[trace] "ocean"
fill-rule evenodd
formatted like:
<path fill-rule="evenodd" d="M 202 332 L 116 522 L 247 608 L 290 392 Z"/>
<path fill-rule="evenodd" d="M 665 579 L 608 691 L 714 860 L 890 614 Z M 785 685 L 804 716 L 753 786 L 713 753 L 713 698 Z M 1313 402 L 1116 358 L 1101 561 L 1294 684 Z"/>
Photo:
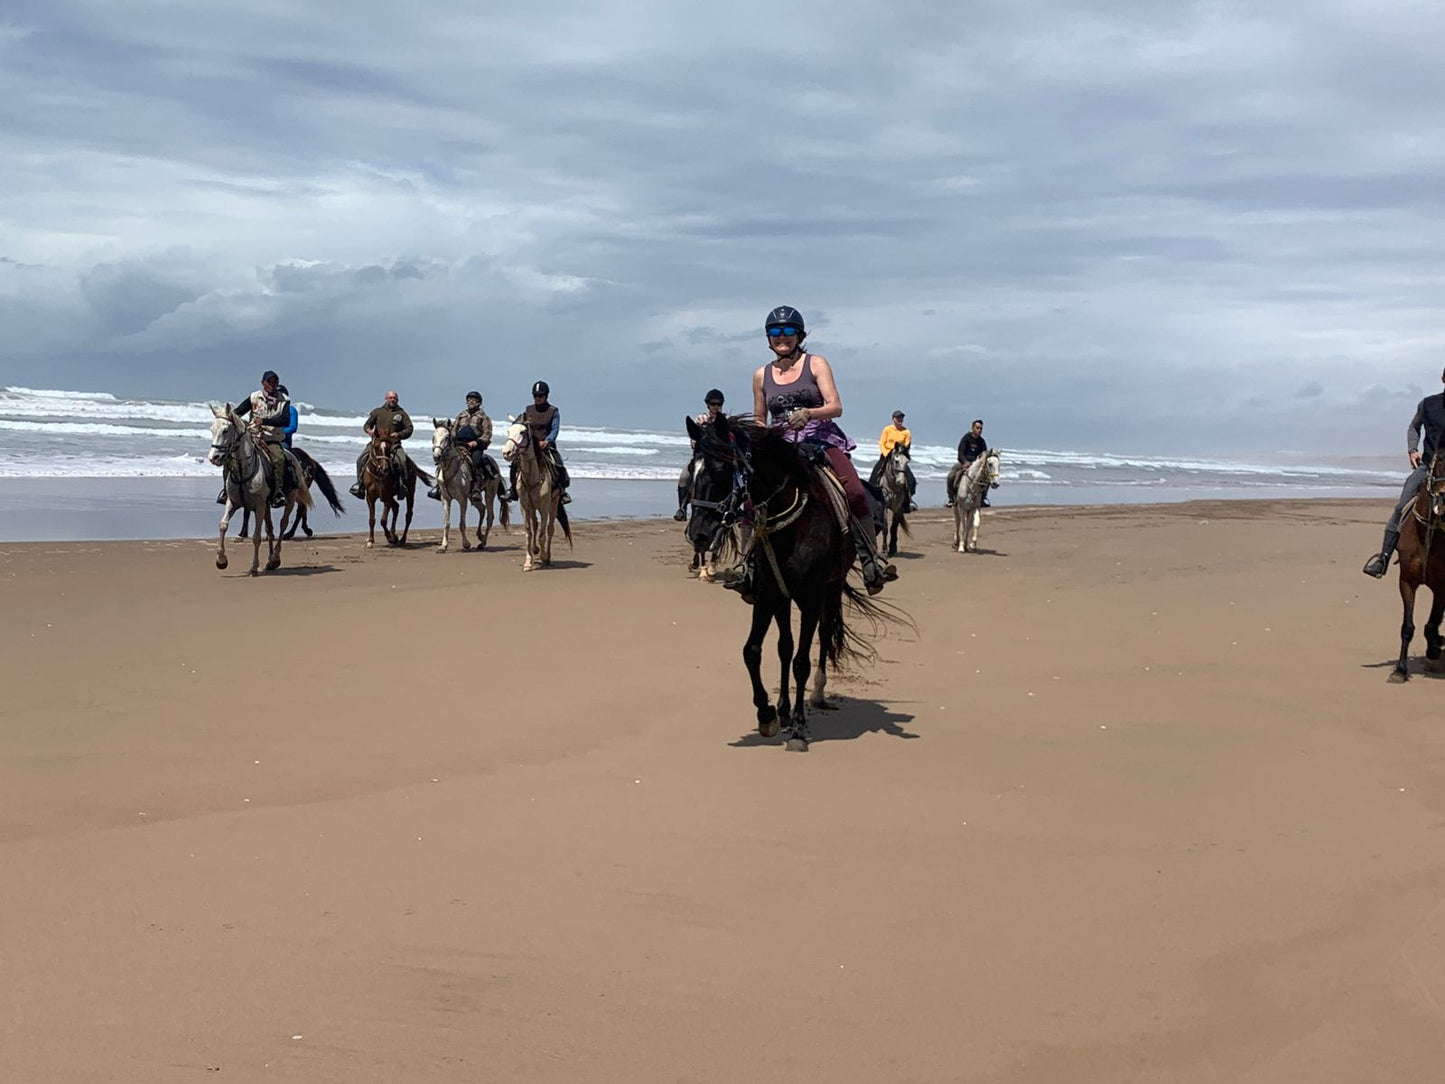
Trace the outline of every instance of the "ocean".
<path fill-rule="evenodd" d="M 219 485 L 219 470 L 206 461 L 211 413 L 207 403 L 122 398 L 109 393 L 6 387 L 0 390 L 0 541 L 214 537 L 219 510 L 212 502 Z M 1209 498 L 1391 497 L 1404 479 L 1404 457 L 1365 457 L 1337 461 L 1286 453 L 1237 459 L 1133 455 L 1023 447 L 999 432 L 985 434 L 1001 451 L 1001 488 L 992 495 L 994 505 L 1153 503 Z M 675 480 L 690 451 L 685 433 L 571 424 L 567 414 L 559 443 L 574 479 L 574 516 L 579 519 L 666 516 L 675 508 Z M 354 461 L 364 445 L 361 414 L 300 402 L 297 442 L 325 465 L 342 491 L 354 479 Z M 918 442 L 913 452 L 921 505 L 942 505 L 944 477 L 955 459 L 956 434 L 949 443 Z M 456 415 L 457 404 L 407 404 L 418 431 L 409 444 L 412 456 L 430 469 L 430 417 Z M 364 529 L 364 509 L 344 495 L 349 511 L 341 520 L 319 510 L 312 525 L 327 532 Z M 413 528 L 440 527 L 440 504 L 419 501 Z M 871 439 L 880 426 L 868 426 L 856 457 L 862 471 L 872 467 Z"/>

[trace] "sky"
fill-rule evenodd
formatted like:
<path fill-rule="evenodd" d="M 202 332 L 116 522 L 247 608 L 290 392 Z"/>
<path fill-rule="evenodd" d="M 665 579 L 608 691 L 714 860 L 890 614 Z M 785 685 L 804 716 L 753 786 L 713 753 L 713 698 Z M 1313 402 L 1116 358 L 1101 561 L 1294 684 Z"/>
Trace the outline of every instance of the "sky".
<path fill-rule="evenodd" d="M 747 410 L 751 372 L 768 358 L 761 321 L 779 303 L 804 312 L 811 348 L 832 360 L 851 434 L 870 440 L 899 406 L 921 440 L 948 444 L 978 415 L 996 444 L 1144 452 L 1308 451 L 1399 454 L 1416 400 L 1441 390 L 1445 233 L 1445 5 L 1432 2 L 1182 3 L 1051 0 L 698 4 L 539 0 L 496 14 L 473 2 L 348 3 L 7 0 L 0 20 L 0 383 L 173 399 L 236 399 L 274 367 L 299 400 L 343 409 L 374 405 L 393 386 L 407 405 L 440 412 L 476 386 L 494 415 L 526 405 L 532 379 L 547 379 L 567 421 L 673 429 L 714 384 Z"/>

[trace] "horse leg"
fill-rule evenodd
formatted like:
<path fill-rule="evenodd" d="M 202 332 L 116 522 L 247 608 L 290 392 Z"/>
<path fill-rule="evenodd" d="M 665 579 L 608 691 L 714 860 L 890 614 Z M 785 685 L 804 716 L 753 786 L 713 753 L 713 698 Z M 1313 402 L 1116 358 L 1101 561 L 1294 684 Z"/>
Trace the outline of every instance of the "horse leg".
<path fill-rule="evenodd" d="M 464 552 L 470 552 L 471 542 L 467 532 L 466 516 L 470 501 L 470 492 L 469 494 L 458 501 L 459 515 L 459 531 Z"/>
<path fill-rule="evenodd" d="M 1432 606 L 1424 630 L 1427 647 L 1426 654 L 1426 668 L 1433 672 L 1438 672 L 1445 668 L 1441 658 L 1445 640 L 1440 633 L 1440 627 L 1445 614 L 1445 584 L 1432 587 Z"/>
<path fill-rule="evenodd" d="M 366 543 L 366 548 L 374 548 L 374 535 L 376 523 L 376 497 L 368 491 L 367 501 L 369 516 L 369 529 L 368 540 Z M 383 508 L 383 529 L 385 533 L 384 510 Z"/>
<path fill-rule="evenodd" d="M 759 735 L 768 738 L 775 737 L 780 729 L 777 712 L 771 703 L 761 675 L 763 644 L 772 616 L 763 604 L 754 602 L 749 636 L 743 647 L 743 658 L 752 686 Z"/>
<path fill-rule="evenodd" d="M 441 493 L 444 516 L 441 540 L 437 552 L 444 553 L 448 550 L 451 507 L 451 499 L 449 489 L 444 481 L 438 478 L 441 489 Z M 464 512 L 463 515 L 463 523 L 461 528 L 464 532 Z"/>
<path fill-rule="evenodd" d="M 263 514 L 266 528 L 270 530 L 270 522 L 269 505 L 262 503 L 263 512 L 257 511 L 255 529 L 252 536 L 253 546 L 253 561 L 248 574 L 253 577 L 258 575 L 260 563 L 259 554 L 262 538 Z M 267 500 L 263 495 L 262 500 Z"/>
<path fill-rule="evenodd" d="M 976 505 L 969 511 L 968 534 L 966 545 L 967 549 L 972 552 L 977 552 L 977 543 L 979 527 L 981 520 L 981 509 Z"/>
<path fill-rule="evenodd" d="M 808 703 L 814 710 L 829 711 L 834 710 L 826 695 L 828 646 L 831 638 L 831 631 L 836 621 L 841 620 L 842 593 L 841 586 L 825 590 L 819 621 L 817 669 L 813 681 L 813 688 Z"/>
<path fill-rule="evenodd" d="M 237 536 L 237 540 L 245 540 L 249 538 L 250 521 L 251 513 L 249 508 L 244 508 L 242 524 Z"/>
<path fill-rule="evenodd" d="M 791 623 L 792 602 L 784 598 L 779 604 L 774 614 L 774 621 L 778 631 L 778 643 L 777 647 L 781 672 L 781 678 L 777 703 L 778 713 L 781 719 L 786 720 L 792 715 L 790 681 L 790 670 L 794 652 L 794 639 Z"/>
<path fill-rule="evenodd" d="M 228 557 L 225 550 L 226 536 L 230 519 L 234 516 L 236 509 L 231 503 L 228 491 L 227 500 L 219 525 L 219 545 L 216 558 L 216 567 L 221 570 L 228 568 Z"/>
<path fill-rule="evenodd" d="M 415 479 L 412 479 L 406 494 L 406 516 L 399 544 L 404 547 L 406 543 L 413 517 L 415 500 Z"/>
<path fill-rule="evenodd" d="M 1413 620 L 1414 603 L 1418 585 L 1411 581 L 1402 568 L 1399 583 L 1399 588 L 1403 604 L 1403 618 L 1401 628 L 1401 648 L 1397 663 L 1389 678 L 1391 682 L 1396 683 L 1408 681 L 1408 650 L 1415 631 Z"/>
<path fill-rule="evenodd" d="M 268 530 L 268 560 L 265 567 L 268 572 L 281 566 L 281 551 L 288 520 L 292 510 L 292 505 L 289 498 L 283 512 L 279 528 L 273 534 Z M 268 511 L 268 529 L 270 516 Z"/>
<path fill-rule="evenodd" d="M 813 639 L 819 623 L 819 606 L 799 602 L 800 624 L 797 648 L 792 660 L 793 676 L 796 688 L 796 698 L 786 748 L 790 751 L 808 751 L 809 734 L 806 716 L 805 699 L 807 684 L 811 669 L 811 654 Z"/>

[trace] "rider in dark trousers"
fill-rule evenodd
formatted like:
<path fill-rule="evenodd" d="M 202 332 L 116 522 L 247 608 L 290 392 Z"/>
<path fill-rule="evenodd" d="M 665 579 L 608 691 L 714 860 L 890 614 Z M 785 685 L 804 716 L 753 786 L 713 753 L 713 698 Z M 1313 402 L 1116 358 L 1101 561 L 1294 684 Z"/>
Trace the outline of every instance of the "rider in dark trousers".
<path fill-rule="evenodd" d="M 533 402 L 517 419 L 527 425 L 539 449 L 553 466 L 556 472 L 557 486 L 560 491 L 559 503 L 564 505 L 570 503 L 570 477 L 555 442 L 560 431 L 560 411 L 549 402 L 550 389 L 547 382 L 539 380 L 532 386 Z M 514 457 L 509 476 L 510 488 L 505 498 L 510 501 L 517 501 L 517 475 L 519 464 Z"/>
<path fill-rule="evenodd" d="M 1402 516 L 1426 479 L 1445 430 L 1445 393 L 1425 397 L 1420 401 L 1407 432 L 1407 451 L 1412 470 L 1403 487 L 1400 499 L 1386 526 L 1380 552 L 1370 558 L 1362 570 L 1367 575 L 1380 578 L 1385 575 L 1398 543 Z M 1422 433 L 1424 438 L 1423 452 L 1419 449 Z"/>

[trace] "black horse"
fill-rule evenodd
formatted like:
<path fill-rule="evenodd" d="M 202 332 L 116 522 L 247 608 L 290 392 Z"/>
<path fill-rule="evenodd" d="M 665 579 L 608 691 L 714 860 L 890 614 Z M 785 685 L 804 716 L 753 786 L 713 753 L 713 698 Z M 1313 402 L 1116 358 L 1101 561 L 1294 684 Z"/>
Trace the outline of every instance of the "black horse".
<path fill-rule="evenodd" d="M 739 530 L 737 518 L 742 491 L 737 484 L 740 462 L 730 435 L 722 436 L 715 425 L 702 425 L 689 416 L 686 420 L 687 431 L 694 444 L 694 456 L 689 504 L 693 510 L 684 534 L 693 548 L 690 569 L 702 575 L 729 555 L 739 556 Z"/>
<path fill-rule="evenodd" d="M 314 483 L 321 491 L 333 513 L 339 517 L 345 510 L 329 476 L 322 465 L 304 450 L 292 447 L 291 452 L 300 464 L 303 472 L 303 483 L 308 487 Z M 313 536 L 304 507 L 298 506 L 296 517 L 283 537 L 287 540 L 293 539 L 299 525 L 308 539 Z M 238 537 L 243 539 L 248 536 L 250 509 L 244 509 L 242 525 Z"/>
<path fill-rule="evenodd" d="M 702 437 L 708 453 L 728 463 L 736 478 L 731 498 L 751 520 L 752 623 L 742 654 L 752 683 L 758 733 L 776 737 L 786 719 L 789 750 L 807 751 L 810 738 L 805 709 L 805 693 L 812 668 L 811 653 L 815 635 L 819 638 L 818 671 L 813 685 L 812 706 L 825 709 L 827 665 L 872 655 L 871 646 L 849 625 L 844 604 L 878 628 L 886 621 L 906 621 L 898 611 L 871 599 L 847 580 L 857 552 L 851 533 L 839 524 L 839 496 L 830 492 L 831 483 L 820 474 L 807 448 L 786 440 L 782 432 L 741 418 L 720 417 Z M 763 643 L 770 624 L 776 624 L 782 675 L 777 707 L 773 707 L 761 676 Z M 790 611 L 796 602 L 800 617 L 798 636 L 794 641 Z M 790 697 L 789 666 L 797 693 Z"/>

